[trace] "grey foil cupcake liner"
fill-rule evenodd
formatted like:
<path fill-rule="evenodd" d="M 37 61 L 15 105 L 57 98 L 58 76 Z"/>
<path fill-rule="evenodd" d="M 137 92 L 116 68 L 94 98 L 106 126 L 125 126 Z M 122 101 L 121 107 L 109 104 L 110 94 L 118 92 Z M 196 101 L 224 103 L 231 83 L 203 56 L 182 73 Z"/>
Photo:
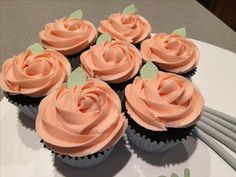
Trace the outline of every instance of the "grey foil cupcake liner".
<path fill-rule="evenodd" d="M 73 156 L 58 153 L 49 148 L 45 142 L 43 141 L 45 140 L 41 140 L 40 143 L 43 143 L 44 147 L 45 148 L 51 151 L 52 154 L 55 154 L 55 158 L 59 158 L 61 160 L 65 163 L 73 167 L 82 168 L 89 168 L 97 165 L 101 163 L 108 158 L 108 157 L 112 151 L 114 147 L 114 146 L 107 149 L 103 151 L 92 154 L 86 155 L 88 156 L 78 157 L 71 157 Z"/>
<path fill-rule="evenodd" d="M 161 153 L 165 152 L 169 150 L 175 146 L 179 143 L 180 143 L 180 140 L 179 140 L 173 141 L 175 140 L 168 141 L 162 142 L 164 141 L 159 142 L 155 141 L 153 141 L 149 138 L 145 138 L 147 137 L 144 135 L 142 135 L 130 127 L 132 126 L 128 126 L 127 131 L 127 135 L 130 141 L 135 145 L 144 151 L 154 153 Z"/>
<path fill-rule="evenodd" d="M 31 104 L 34 102 L 30 103 L 28 101 L 29 97 L 23 96 L 24 95 L 19 95 L 15 97 L 8 94 L 9 93 L 4 93 L 5 96 L 9 102 L 17 107 L 18 107 L 19 110 L 25 114 L 25 115 L 33 120 L 35 120 L 38 112 L 38 109 L 39 103 Z M 17 100 L 21 100 L 22 101 L 21 103 Z M 38 103 L 41 98 L 40 98 L 37 101 Z M 23 103 L 25 100 L 25 104 Z M 16 98 L 17 97 L 19 98 Z M 28 99 L 25 99 L 26 98 Z"/>
<path fill-rule="evenodd" d="M 33 120 L 35 120 L 38 112 L 38 106 L 34 106 L 30 105 L 29 106 L 25 105 L 17 105 L 16 103 L 16 105 L 19 109 L 19 110 L 25 114 L 27 116 Z M 15 105 L 14 102 L 13 104 Z"/>
<path fill-rule="evenodd" d="M 88 168 L 93 167 L 101 163 L 106 159 L 107 159 L 111 152 L 112 152 L 113 148 L 113 147 L 101 152 L 100 152 L 95 155 L 86 156 L 82 157 L 72 157 L 65 155 L 67 156 L 57 155 L 56 157 L 60 158 L 63 162 L 73 167 L 84 168 Z"/>

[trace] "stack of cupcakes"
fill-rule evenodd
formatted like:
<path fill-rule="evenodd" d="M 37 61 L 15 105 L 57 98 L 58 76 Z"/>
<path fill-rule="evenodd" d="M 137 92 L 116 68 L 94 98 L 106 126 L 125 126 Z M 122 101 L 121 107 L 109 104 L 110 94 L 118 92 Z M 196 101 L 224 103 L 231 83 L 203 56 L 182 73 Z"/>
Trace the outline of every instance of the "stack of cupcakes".
<path fill-rule="evenodd" d="M 54 153 L 67 164 L 77 167 L 86 168 L 99 164 L 108 157 L 113 148 L 126 131 L 131 142 L 143 150 L 149 152 L 162 152 L 166 151 L 189 136 L 203 109 L 204 103 L 201 93 L 193 83 L 188 79 L 195 74 L 199 56 L 198 48 L 191 40 L 186 38 L 185 28 L 176 29 L 172 34 L 160 33 L 151 36 L 151 26 L 145 18 L 137 14 L 137 9 L 133 4 L 124 9 L 122 13 L 114 13 L 106 20 L 102 20 L 98 29 L 89 21 L 82 19 L 83 15 L 81 10 L 75 11 L 68 17 L 64 17 L 47 24 L 44 30 L 40 32 L 41 45 L 37 43 L 31 46 L 24 52 L 5 61 L 0 76 L 0 85 L 9 101 L 16 105 L 26 114 L 36 120 L 36 129 L 45 147 Z M 97 29 L 100 34 L 98 38 Z"/>

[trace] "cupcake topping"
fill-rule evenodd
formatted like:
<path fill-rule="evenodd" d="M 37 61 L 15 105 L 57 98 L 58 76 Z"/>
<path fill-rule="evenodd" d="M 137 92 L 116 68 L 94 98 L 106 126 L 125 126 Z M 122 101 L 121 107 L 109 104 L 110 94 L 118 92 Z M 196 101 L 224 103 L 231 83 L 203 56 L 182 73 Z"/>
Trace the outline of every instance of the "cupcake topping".
<path fill-rule="evenodd" d="M 82 67 L 85 70 L 89 77 L 95 77 L 110 83 L 119 83 L 124 82 L 134 77 L 137 73 L 141 66 L 142 61 L 141 56 L 139 52 L 136 47 L 129 43 L 125 41 L 113 41 L 109 43 L 108 41 L 103 41 L 101 44 L 95 45 L 91 47 L 80 56 Z"/>
<path fill-rule="evenodd" d="M 48 48 L 53 49 L 65 55 L 70 55 L 75 54 L 81 51 L 89 46 L 94 43 L 97 37 L 97 32 L 95 26 L 90 22 L 86 20 L 82 19 L 78 19 L 78 18 L 82 18 L 82 14 L 78 14 L 76 10 L 77 13 L 73 14 L 73 12 L 69 18 L 65 17 L 55 20 L 55 22 L 51 23 L 49 23 L 46 25 L 44 30 L 40 32 L 40 36 L 42 44 L 45 48 Z"/>
<path fill-rule="evenodd" d="M 185 34 L 184 29 L 176 31 L 175 32 L 177 34 L 171 34 L 159 33 L 153 36 L 149 39 L 143 41 L 141 45 L 141 52 L 142 58 L 146 61 L 152 60 L 157 66 L 166 71 L 176 73 L 185 73 L 191 70 L 197 65 L 199 58 L 199 51 L 197 47 L 191 40 L 184 37 L 180 36 L 180 34 L 184 35 Z"/>
<path fill-rule="evenodd" d="M 97 45 L 101 44 L 102 42 L 106 41 L 110 43 L 112 40 L 112 39 L 109 33 L 107 32 L 104 33 L 98 37 L 96 44 Z"/>
<path fill-rule="evenodd" d="M 140 75 L 142 79 L 150 79 L 150 80 L 154 79 L 156 75 L 158 72 L 158 68 L 150 61 L 149 61 L 145 64 L 144 64 L 140 71 Z"/>
<path fill-rule="evenodd" d="M 182 28 L 179 28 L 173 31 L 172 34 L 176 34 L 183 37 L 186 37 L 186 31 L 185 27 L 180 27 Z"/>
<path fill-rule="evenodd" d="M 155 131 L 165 131 L 169 127 L 175 128 L 188 127 L 194 124 L 200 117 L 201 112 L 203 109 L 204 103 L 203 98 L 200 92 L 192 82 L 188 80 L 181 76 L 175 74 L 162 72 L 158 72 L 153 80 L 147 79 L 143 79 L 140 77 L 136 77 L 133 83 L 128 85 L 125 90 L 126 102 L 126 108 L 129 115 L 133 119 L 140 125 L 147 129 Z"/>
<path fill-rule="evenodd" d="M 151 27 L 149 23 L 146 19 L 139 15 L 135 14 L 136 12 L 136 8 L 132 5 L 124 9 L 123 13 L 116 13 L 111 15 L 107 20 L 102 20 L 100 23 L 100 27 L 99 25 L 98 30 L 100 33 L 109 32 L 113 39 L 117 40 L 121 40 L 128 41 L 132 43 L 138 43 L 148 37 L 151 31 Z"/>
<path fill-rule="evenodd" d="M 125 14 L 136 14 L 137 10 L 137 9 L 133 3 L 132 5 L 130 5 L 125 8 L 124 9 L 122 13 Z"/>
<path fill-rule="evenodd" d="M 121 104 L 118 95 L 104 82 L 95 78 L 89 78 L 83 86 L 75 86 L 69 89 L 64 85 L 58 90 L 44 98 L 40 104 L 39 111 L 36 121 L 36 129 L 39 135 L 46 143 L 49 148 L 61 154 L 80 157 L 84 156 L 105 150 L 116 144 L 116 143 L 123 135 L 127 126 L 127 122 L 121 110 Z"/>
<path fill-rule="evenodd" d="M 4 62 L 2 67 L 2 71 L 0 75 L 0 85 L 3 90 L 12 94 L 22 94 L 33 97 L 41 97 L 46 95 L 60 87 L 62 83 L 66 81 L 71 72 L 71 67 L 69 63 L 65 57 L 61 54 L 55 51 L 47 49 L 40 52 L 36 50 L 32 50 L 35 54 L 31 53 L 32 45 L 27 51 L 8 59 Z"/>
<path fill-rule="evenodd" d="M 77 85 L 80 86 L 85 84 L 87 79 L 86 73 L 84 71 L 81 67 L 78 67 L 78 68 L 74 70 L 70 76 L 67 81 L 67 87 L 70 88 L 71 88 Z"/>
<path fill-rule="evenodd" d="M 78 10 L 74 12 L 69 16 L 69 19 L 75 19 L 82 20 L 83 14 L 82 10 Z"/>

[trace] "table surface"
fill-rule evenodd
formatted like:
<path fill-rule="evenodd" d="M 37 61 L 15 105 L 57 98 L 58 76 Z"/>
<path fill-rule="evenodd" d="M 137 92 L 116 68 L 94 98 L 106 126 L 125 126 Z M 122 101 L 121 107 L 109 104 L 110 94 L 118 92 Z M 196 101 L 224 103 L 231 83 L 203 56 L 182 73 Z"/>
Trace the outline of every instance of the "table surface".
<path fill-rule="evenodd" d="M 114 1 L 108 0 L 69 0 L 56 0 L 48 1 L 44 0 L 40 1 L 36 0 L 13 0 L 9 1 L 5 0 L 0 0 L 0 65 L 1 67 L 4 60 L 25 50 L 30 45 L 38 41 L 39 32 L 43 29 L 45 24 L 54 20 L 60 17 L 66 16 L 78 9 L 82 9 L 84 14 L 84 18 L 89 20 L 98 26 L 100 20 L 106 19 L 111 14 L 115 12 L 122 11 L 123 8 L 131 4 L 135 4 L 138 9 L 138 13 L 146 18 L 151 23 L 152 29 L 152 33 L 159 32 L 170 32 L 179 27 L 185 26 L 187 30 L 187 36 L 196 39 L 213 44 L 231 51 L 236 52 L 236 36 L 235 32 L 196 1 L 194 0 L 147 0 L 143 1 L 139 0 Z M 0 99 L 2 98 L 2 90 L 1 92 Z"/>

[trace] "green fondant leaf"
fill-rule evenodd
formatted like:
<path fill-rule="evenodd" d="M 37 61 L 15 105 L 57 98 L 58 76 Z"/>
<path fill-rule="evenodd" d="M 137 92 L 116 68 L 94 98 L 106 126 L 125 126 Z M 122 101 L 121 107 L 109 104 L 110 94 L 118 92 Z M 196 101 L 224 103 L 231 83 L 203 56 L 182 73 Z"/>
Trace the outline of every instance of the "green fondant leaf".
<path fill-rule="evenodd" d="M 98 40 L 97 38 L 96 44 L 100 44 L 104 41 L 106 41 L 111 42 L 112 40 L 112 39 L 109 33 L 107 32 L 104 33 L 98 37 Z"/>
<path fill-rule="evenodd" d="M 85 84 L 87 79 L 87 77 L 84 71 L 81 67 L 79 67 L 73 71 L 68 79 L 67 83 L 67 87 L 70 88 L 74 87 L 74 86 L 78 85 L 80 86 Z"/>
<path fill-rule="evenodd" d="M 35 44 L 30 45 L 27 49 L 31 51 L 33 55 L 34 54 L 38 54 L 42 52 L 43 52 L 44 48 L 38 43 L 33 43 Z"/>
<path fill-rule="evenodd" d="M 158 69 L 155 64 L 154 65 L 151 61 L 147 61 L 146 64 L 143 65 L 140 71 L 140 75 L 142 79 L 147 79 L 151 80 L 155 78 L 155 76 L 158 72 Z"/>
<path fill-rule="evenodd" d="M 184 177 L 190 177 L 190 170 L 187 168 L 185 168 L 184 171 Z"/>
<path fill-rule="evenodd" d="M 77 19 L 81 20 L 83 16 L 83 14 L 82 10 L 78 10 L 74 12 L 69 16 L 69 19 Z"/>
<path fill-rule="evenodd" d="M 182 36 L 182 37 L 186 37 L 186 31 L 185 27 L 181 27 L 183 28 L 179 28 L 173 31 L 172 34 L 176 34 Z"/>
<path fill-rule="evenodd" d="M 137 11 L 137 9 L 133 3 L 132 5 L 130 5 L 125 8 L 124 9 L 122 13 L 125 14 L 135 14 Z"/>
<path fill-rule="evenodd" d="M 172 172 L 171 177 L 179 177 L 177 174 L 173 173 Z"/>

